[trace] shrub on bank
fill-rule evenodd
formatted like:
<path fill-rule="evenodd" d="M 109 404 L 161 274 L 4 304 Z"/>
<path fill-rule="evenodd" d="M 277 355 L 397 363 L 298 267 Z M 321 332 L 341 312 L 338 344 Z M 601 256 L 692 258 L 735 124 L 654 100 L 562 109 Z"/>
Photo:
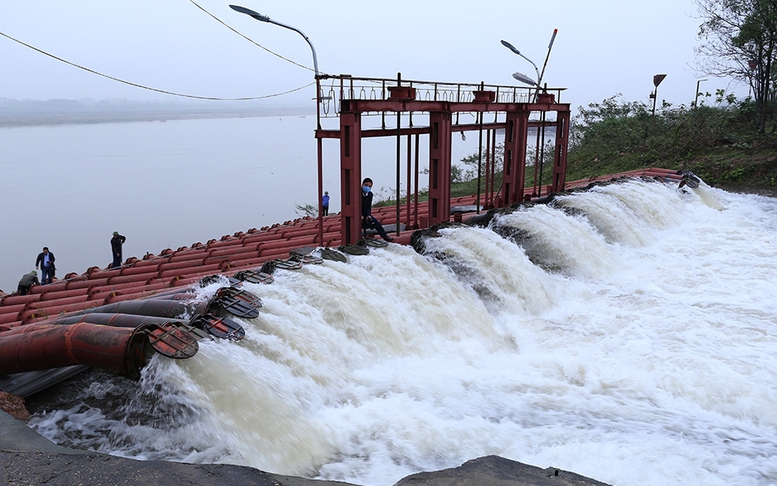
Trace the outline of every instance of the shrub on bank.
<path fill-rule="evenodd" d="M 568 160 L 567 180 L 581 179 L 652 166 L 694 171 L 709 184 L 739 184 L 757 187 L 769 187 L 777 184 L 777 160 L 773 154 L 777 144 L 773 121 L 765 134 L 758 133 L 753 122 L 755 110 L 752 100 L 737 101 L 733 96 L 724 97 L 722 90 L 716 93 L 715 106 L 708 106 L 703 103 L 696 107 L 673 107 L 666 103 L 653 113 L 646 103 L 622 101 L 618 95 L 580 109 L 572 124 Z"/>

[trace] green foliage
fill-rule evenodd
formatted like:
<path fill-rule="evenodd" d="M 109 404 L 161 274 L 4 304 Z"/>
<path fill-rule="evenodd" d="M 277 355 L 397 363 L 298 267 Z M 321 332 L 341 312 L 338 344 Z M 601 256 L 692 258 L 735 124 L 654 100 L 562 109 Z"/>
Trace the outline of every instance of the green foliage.
<path fill-rule="evenodd" d="M 705 95 L 698 107 L 690 109 L 682 106 L 676 108 L 665 104 L 653 117 L 646 103 L 622 101 L 619 95 L 606 99 L 601 103 L 593 103 L 582 109 L 573 121 L 569 155 L 567 180 L 579 179 L 650 166 L 678 167 L 684 162 L 717 147 L 747 148 L 756 145 L 774 145 L 774 139 L 757 133 L 747 121 L 752 115 L 754 107 L 751 100 L 738 101 L 720 89 L 715 96 L 715 106 L 705 106 Z"/>
<path fill-rule="evenodd" d="M 663 106 L 652 117 L 645 104 L 622 101 L 616 96 L 580 109 L 573 122 L 566 180 L 572 181 L 654 166 L 681 170 L 691 170 L 711 185 L 774 187 L 777 183 L 777 137 L 770 130 L 761 134 L 752 122 L 756 109 L 753 99 L 738 100 L 721 89 L 714 94 L 704 93 L 697 108 Z"/>
<path fill-rule="evenodd" d="M 702 23 L 699 29 L 699 37 L 703 42 L 695 49 L 698 60 L 698 70 L 714 76 L 727 77 L 747 82 L 752 90 L 755 101 L 755 110 L 753 118 L 749 120 L 761 134 L 765 132 L 768 117 L 773 106 L 770 96 L 773 92 L 773 67 L 777 59 L 777 3 L 773 0 L 695 0 Z"/>
<path fill-rule="evenodd" d="M 454 183 L 465 182 L 465 171 L 460 167 L 452 163 L 451 170 L 451 182 Z"/>
<path fill-rule="evenodd" d="M 717 90 L 714 94 L 700 93 L 698 106 L 689 108 L 683 105 L 676 107 L 663 103 L 652 116 L 652 106 L 639 102 L 627 102 L 617 95 L 579 109 L 571 127 L 566 180 L 571 181 L 651 167 L 693 171 L 709 184 L 733 187 L 768 188 L 777 187 L 777 136 L 772 129 L 760 134 L 752 121 L 757 109 L 753 99 L 738 100 L 724 90 Z M 452 197 L 478 194 L 477 166 L 481 158 L 477 152 L 461 159 L 462 166 L 452 170 Z M 543 150 L 543 164 L 542 185 L 550 182 L 554 151 L 552 143 Z M 527 149 L 526 184 L 532 186 L 536 151 L 531 144 Z M 504 146 L 499 145 L 496 154 L 495 189 L 501 188 Z M 482 158 L 480 189 L 481 194 L 485 192 L 485 151 Z M 419 200 L 428 200 L 428 192 L 421 192 Z M 770 119 L 769 126 L 774 127 L 774 121 Z"/>
<path fill-rule="evenodd" d="M 477 152 L 461 159 L 461 163 L 464 164 L 465 168 L 460 174 L 459 180 L 454 180 L 452 175 L 452 182 L 465 182 L 475 180 L 479 173 L 483 176 L 486 170 L 486 163 L 489 156 L 488 152 L 484 150 L 481 158 L 481 154 Z M 504 144 L 498 144 L 494 151 L 494 162 L 497 167 L 502 167 L 504 154 Z M 478 162 L 480 162 L 480 170 L 478 173 Z"/>

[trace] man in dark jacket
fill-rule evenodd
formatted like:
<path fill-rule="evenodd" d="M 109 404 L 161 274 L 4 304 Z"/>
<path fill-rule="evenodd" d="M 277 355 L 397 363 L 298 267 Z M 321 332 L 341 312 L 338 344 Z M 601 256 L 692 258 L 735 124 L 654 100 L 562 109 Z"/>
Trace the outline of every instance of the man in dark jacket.
<path fill-rule="evenodd" d="M 54 254 L 49 251 L 48 247 L 43 247 L 42 252 L 37 257 L 35 265 L 36 269 L 40 268 L 42 273 L 41 278 L 41 284 L 52 283 L 55 269 L 54 263 L 55 259 Z"/>
<path fill-rule="evenodd" d="M 20 295 L 28 295 L 30 288 L 34 285 L 38 285 L 39 283 L 36 270 L 33 270 L 29 273 L 24 275 L 20 281 L 17 290 Z"/>
<path fill-rule="evenodd" d="M 114 231 L 113 236 L 110 241 L 112 250 L 113 261 L 110 268 L 117 268 L 121 266 L 122 260 L 122 244 L 126 241 L 126 237 L 119 234 L 118 232 Z"/>
<path fill-rule="evenodd" d="M 370 178 L 365 178 L 362 184 L 362 218 L 363 216 L 362 227 L 365 229 L 371 228 L 376 230 L 379 235 L 386 241 L 393 241 L 393 237 L 388 235 L 381 224 L 371 213 L 373 194 L 371 190 L 373 182 Z"/>

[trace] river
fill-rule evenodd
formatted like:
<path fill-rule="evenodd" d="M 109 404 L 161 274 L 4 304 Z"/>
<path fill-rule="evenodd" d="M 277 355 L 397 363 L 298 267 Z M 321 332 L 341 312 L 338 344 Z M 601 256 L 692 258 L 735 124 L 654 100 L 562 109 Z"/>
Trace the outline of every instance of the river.
<path fill-rule="evenodd" d="M 427 241 L 426 255 L 396 244 L 341 263 L 329 261 L 297 271 L 278 270 L 274 285 L 245 285 L 264 300 L 259 318 L 242 322 L 248 334 L 241 342 L 203 341 L 198 355 L 182 362 L 155 357 L 138 384 L 102 375 L 80 382 L 61 402 L 36 411 L 30 426 L 59 443 L 142 459 L 244 464 L 271 472 L 382 486 L 418 471 L 452 467 L 479 456 L 494 454 L 541 467 L 554 466 L 619 486 L 700 484 L 752 486 L 777 483 L 777 274 L 777 199 L 708 188 L 680 191 L 675 184 L 635 181 L 565 195 L 550 206 L 538 205 L 497 217 L 490 228 L 452 227 Z M 214 206 L 255 206 L 251 191 L 211 190 Z M 217 284 L 199 290 L 206 296 L 214 294 Z"/>
<path fill-rule="evenodd" d="M 317 205 L 317 150 L 314 135 L 316 116 L 269 116 L 259 117 L 52 125 L 0 128 L 0 290 L 14 291 L 21 276 L 33 269 L 38 252 L 46 245 L 56 257 L 57 278 L 72 272 L 80 274 L 92 266 L 105 267 L 112 262 L 109 240 L 115 230 L 127 237 L 123 258 L 171 249 L 304 216 L 297 206 Z M 378 199 L 391 196 L 396 185 L 395 138 L 364 140 L 364 175 L 374 178 Z M 337 140 L 324 140 L 324 188 L 332 195 L 330 212 L 339 212 L 339 148 Z M 470 136 L 466 142 L 454 136 L 454 161 L 477 151 L 477 136 Z M 336 127 L 337 120 L 328 119 L 325 128 Z M 401 190 L 406 191 L 403 160 Z M 379 122 L 365 118 L 365 128 Z"/>

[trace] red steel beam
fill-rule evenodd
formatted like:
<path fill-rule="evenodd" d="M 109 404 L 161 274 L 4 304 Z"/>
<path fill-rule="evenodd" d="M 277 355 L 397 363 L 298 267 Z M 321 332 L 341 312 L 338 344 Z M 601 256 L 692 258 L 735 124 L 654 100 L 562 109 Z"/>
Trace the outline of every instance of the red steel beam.
<path fill-rule="evenodd" d="M 553 177 L 551 187 L 552 192 L 562 192 L 565 188 L 565 179 L 568 148 L 568 140 L 570 124 L 570 117 L 571 115 L 569 110 L 557 112 L 555 147 L 554 158 Z"/>
<path fill-rule="evenodd" d="M 452 118 L 450 112 L 441 112 L 430 112 L 430 126 L 431 130 L 429 148 L 429 226 L 449 220 L 450 206 L 451 149 L 451 124 Z"/>
<path fill-rule="evenodd" d="M 361 112 L 343 111 L 340 115 L 340 130 L 341 134 L 340 143 L 341 191 L 341 231 L 344 244 L 355 244 L 361 237 L 361 132 Z"/>

